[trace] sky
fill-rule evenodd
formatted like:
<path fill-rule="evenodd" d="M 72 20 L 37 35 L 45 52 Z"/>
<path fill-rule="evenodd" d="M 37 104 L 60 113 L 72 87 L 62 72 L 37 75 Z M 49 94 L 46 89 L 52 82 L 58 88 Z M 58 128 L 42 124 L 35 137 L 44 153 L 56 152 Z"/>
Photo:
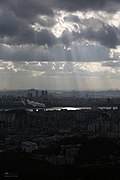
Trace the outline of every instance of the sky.
<path fill-rule="evenodd" d="M 27 89 L 31 88 L 53 90 L 97 90 L 120 89 L 120 19 L 120 0 L 43 0 L 0 0 L 0 89 Z"/>

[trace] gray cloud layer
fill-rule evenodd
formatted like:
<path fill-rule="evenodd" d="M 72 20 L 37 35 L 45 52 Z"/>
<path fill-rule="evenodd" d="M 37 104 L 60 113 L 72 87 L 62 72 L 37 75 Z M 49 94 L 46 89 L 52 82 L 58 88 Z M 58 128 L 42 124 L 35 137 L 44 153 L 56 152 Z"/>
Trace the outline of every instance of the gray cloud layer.
<path fill-rule="evenodd" d="M 71 11 L 82 10 L 86 10 L 90 9 L 95 10 L 111 10 L 111 3 L 112 5 L 112 10 L 114 11 L 117 9 L 115 8 L 114 7 L 115 3 L 119 3 L 119 0 L 73 0 L 43 0 L 45 1 L 39 0 L 1 0 L 0 3 L 0 5 L 4 8 L 9 9 L 15 12 L 16 15 L 25 18 L 31 18 L 35 16 L 39 13 L 40 14 L 53 15 L 53 10 L 54 8 L 66 10 Z"/>
<path fill-rule="evenodd" d="M 118 8 L 115 3 L 120 3 L 120 1 L 118 0 L 73 0 L 75 1 L 69 0 L 56 0 L 56 7 L 58 7 L 58 8 L 73 12 L 74 11 L 78 10 L 82 11 L 87 10 L 103 10 L 109 12 L 113 11 L 113 12 L 118 10 Z"/>
<path fill-rule="evenodd" d="M 80 47 L 82 50 L 81 52 L 77 45 L 77 51 L 74 47 L 74 54 L 72 43 L 81 43 L 85 41 L 91 42 L 95 42 L 107 48 L 116 48 L 120 43 L 120 31 L 119 27 L 112 26 L 105 23 L 96 18 L 85 19 L 82 21 L 77 15 L 73 15 L 63 18 L 64 21 L 74 23 L 79 30 L 71 30 L 65 29 L 62 33 L 60 37 L 56 37 L 51 28 L 57 24 L 56 17 L 56 10 L 63 10 L 71 12 L 77 11 L 84 11 L 86 12 L 92 10 L 96 11 L 101 10 L 111 13 L 119 10 L 120 4 L 119 0 L 72 0 L 18 0 L 0 0 L 0 44 L 1 42 L 0 51 L 1 53 L 0 58 L 3 59 L 7 58 L 8 59 L 23 59 L 27 56 L 27 60 L 35 57 L 28 55 L 28 49 L 31 50 L 35 54 L 41 56 L 40 59 L 44 58 L 49 59 L 55 60 L 55 58 L 62 60 L 66 59 L 67 60 L 82 60 L 87 58 L 92 59 L 98 58 L 95 54 L 89 58 L 86 53 L 86 58 L 84 58 L 84 55 L 81 55 L 83 51 L 89 53 L 87 46 L 82 49 L 81 45 Z M 37 22 L 41 28 L 38 32 L 31 26 Z M 106 49 L 104 49 L 105 55 L 100 59 L 108 58 L 109 49 L 106 56 Z M 61 45 L 72 48 L 69 50 L 61 49 Z M 42 47 L 42 52 L 41 49 L 39 54 L 38 52 L 39 46 Z M 80 26 L 85 26 L 85 28 L 80 30 Z M 2 44 L 10 45 L 10 49 L 4 45 Z M 16 46 L 23 46 L 22 48 L 14 47 Z M 55 51 L 51 53 L 51 49 L 55 49 Z M 46 16 L 45 20 L 42 16 Z M 22 50 L 24 54 L 21 56 Z M 30 47 L 26 48 L 25 45 Z M 90 51 L 91 49 L 90 45 L 89 47 Z M 43 50 L 43 45 L 44 47 L 44 53 Z M 18 54 L 20 56 L 17 58 Z M 16 52 L 18 53 L 16 56 Z M 93 49 L 96 50 L 96 48 Z M 54 55 L 51 54 L 54 53 Z"/>

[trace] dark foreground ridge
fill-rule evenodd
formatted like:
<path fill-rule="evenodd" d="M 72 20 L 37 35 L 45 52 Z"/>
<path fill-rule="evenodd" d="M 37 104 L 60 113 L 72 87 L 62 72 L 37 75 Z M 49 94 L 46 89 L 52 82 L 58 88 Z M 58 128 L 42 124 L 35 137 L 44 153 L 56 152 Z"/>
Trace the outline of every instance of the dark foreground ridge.
<path fill-rule="evenodd" d="M 50 111 L 41 110 L 32 112 L 25 108 L 15 109 L 5 109 L 0 111 L 0 179 L 35 179 L 76 180 L 118 180 L 120 176 L 120 108 L 103 109 L 95 108 L 72 111 L 65 110 L 57 111 L 56 110 Z"/>
<path fill-rule="evenodd" d="M 75 139 L 68 138 L 66 143 L 66 138 L 59 143 L 59 147 L 57 144 L 48 148 L 43 150 L 43 149 L 35 151 L 31 153 L 21 152 L 20 150 L 14 151 L 8 151 L 0 153 L 0 175 L 1 179 L 27 179 L 25 178 L 32 179 L 52 179 L 59 180 L 63 179 L 75 180 L 79 179 L 84 180 L 102 180 L 100 179 L 107 180 L 118 180 L 120 176 L 120 162 L 119 158 L 120 154 L 120 146 L 112 140 L 107 138 L 96 138 L 89 140 L 85 137 L 81 137 L 78 141 L 83 145 L 79 150 L 78 154 L 75 156 L 75 160 L 74 164 L 65 164 L 60 161 L 56 163 L 47 160 L 51 157 L 58 157 L 60 144 L 62 143 L 65 147 L 68 142 Z M 66 156 L 64 153 L 64 157 Z M 60 154 L 59 157 L 60 159 Z"/>

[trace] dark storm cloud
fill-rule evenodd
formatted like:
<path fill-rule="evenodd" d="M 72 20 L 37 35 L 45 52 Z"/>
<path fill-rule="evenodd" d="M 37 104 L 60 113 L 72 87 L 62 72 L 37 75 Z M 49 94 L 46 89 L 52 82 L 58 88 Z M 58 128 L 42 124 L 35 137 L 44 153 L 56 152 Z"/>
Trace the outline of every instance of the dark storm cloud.
<path fill-rule="evenodd" d="M 106 47 L 112 48 L 116 48 L 117 45 L 120 45 L 120 29 L 117 28 L 112 26 L 106 25 L 108 26 L 104 26 L 103 29 L 96 31 L 95 32 L 93 27 L 93 29 L 91 28 L 88 29 L 84 31 L 82 31 L 81 36 L 86 39 L 89 40 L 98 42 L 102 45 Z"/>
<path fill-rule="evenodd" d="M 120 3 L 120 1 L 118 0 L 43 0 L 45 1 L 41 0 L 0 0 L 0 7 L 3 9 L 7 10 L 12 11 L 18 16 L 24 19 L 30 19 L 36 17 L 38 14 L 43 15 L 48 15 L 53 16 L 54 14 L 53 10 L 56 9 L 71 11 L 74 12 L 72 11 L 81 10 L 79 11 L 86 10 L 97 10 L 116 11 L 116 8 L 115 3 Z M 119 10 L 119 6 L 117 6 L 118 8 Z"/>
<path fill-rule="evenodd" d="M 43 0 L 45 1 L 39 0 L 3 0 L 5 1 L 0 1 L 0 3 L 1 7 L 7 10 L 13 11 L 16 15 L 17 16 L 22 17 L 20 18 L 25 18 L 30 19 L 28 18 L 33 18 L 39 14 L 44 15 L 53 15 L 53 11 L 51 6 L 49 6 L 48 0 Z"/>
<path fill-rule="evenodd" d="M 15 45 L 30 44 L 45 45 L 51 46 L 57 43 L 57 39 L 53 33 L 49 30 L 45 29 L 43 29 L 40 31 L 36 31 L 25 21 L 15 16 L 14 15 L 12 12 L 2 12 L 0 15 L 0 41 L 1 43 L 5 43 L 11 45 Z M 51 23 L 50 21 L 46 23 L 42 21 L 43 25 L 50 26 L 52 25 L 50 24 L 54 23 L 54 19 L 53 21 L 53 23 L 51 19 Z M 7 36 L 7 40 L 6 38 Z"/>
<path fill-rule="evenodd" d="M 32 28 L 29 27 L 17 36 L 14 37 L 9 40 L 9 44 L 19 45 L 23 45 L 27 44 L 25 45 L 29 44 L 28 45 L 32 44 L 36 45 L 40 45 L 45 46 L 43 45 L 52 46 L 57 43 L 57 39 L 51 31 L 46 29 L 42 29 L 40 32 L 36 31 Z"/>
<path fill-rule="evenodd" d="M 52 9 L 49 5 L 49 1 L 45 0 L 46 1 L 36 0 L 14 0 L 3 0 L 5 1 L 0 1 L 0 42 L 12 45 L 33 44 L 43 45 L 47 44 L 49 46 L 53 46 L 51 45 L 56 43 L 56 39 L 53 33 L 49 30 L 44 29 L 39 32 L 35 31 L 31 26 L 32 24 L 37 23 L 44 27 L 51 27 L 56 23 L 54 18 Z M 47 19 L 42 19 L 42 17 L 38 17 L 38 15 L 45 15 Z"/>
<path fill-rule="evenodd" d="M 120 29 L 116 27 L 108 25 L 105 25 L 103 22 L 100 28 L 96 27 L 92 27 L 86 26 L 86 29 L 82 30 L 79 32 L 72 31 L 71 33 L 69 30 L 67 30 L 63 31 L 63 32 L 60 38 L 60 41 L 67 46 L 68 46 L 73 42 L 82 41 L 86 40 L 96 42 L 108 48 L 116 48 L 116 46 L 120 45 Z"/>
<path fill-rule="evenodd" d="M 56 6 L 62 9 L 64 9 L 70 11 L 83 10 L 92 8 L 90 9 L 101 9 L 105 6 L 106 2 L 107 1 L 101 0 L 96 0 L 98 1 L 94 0 L 86 0 L 88 1 L 82 0 L 73 0 L 75 1 L 69 0 L 56 0 Z"/>
<path fill-rule="evenodd" d="M 26 28 L 26 23 L 22 20 L 21 19 L 16 17 L 13 12 L 7 11 L 2 11 L 1 9 L 0 14 L 0 36 L 9 36 L 7 37 L 12 36 L 14 36 L 18 34 L 22 29 Z"/>
<path fill-rule="evenodd" d="M 115 10 L 113 6 L 114 4 L 115 3 L 120 3 L 120 1 L 118 0 L 73 0 L 75 1 L 71 0 L 55 0 L 55 4 L 57 8 L 63 9 L 69 11 L 84 10 L 98 10 L 115 11 L 116 9 Z M 111 5 L 109 8 L 110 3 L 112 3 L 112 8 L 111 10 Z"/>
<path fill-rule="evenodd" d="M 57 52 L 52 52 L 52 54 L 48 55 L 51 48 L 57 45 L 62 45 L 67 47 L 71 47 L 72 43 L 76 42 L 80 43 L 85 41 L 85 40 L 89 41 L 93 41 L 98 43 L 108 48 L 116 48 L 117 45 L 120 45 L 120 30 L 116 27 L 106 25 L 98 19 L 92 18 L 89 20 L 81 19 L 77 16 L 71 14 L 70 16 L 64 17 L 63 21 L 72 22 L 76 24 L 76 31 L 72 30 L 71 31 L 65 27 L 64 30 L 58 39 L 50 29 L 56 24 L 57 24 L 57 20 L 55 19 L 58 14 L 55 10 L 65 10 L 73 12 L 77 10 L 83 11 L 84 10 L 86 14 L 88 10 L 109 10 L 111 6 L 109 2 L 111 2 L 113 6 L 113 11 L 115 3 L 119 3 L 118 0 L 113 1 L 111 0 L 54 0 L 43 0 L 45 1 L 39 0 L 0 0 L 0 44 L 8 44 L 12 47 L 10 49 L 2 46 L 0 46 L 0 58 L 5 59 L 19 59 L 23 59 L 27 56 L 27 59 L 34 58 L 31 53 L 28 56 L 28 49 L 23 48 L 21 51 L 15 51 L 15 46 L 24 45 L 32 46 L 36 46 L 36 48 L 42 46 L 49 48 L 46 55 L 41 55 L 41 58 L 45 57 L 46 59 L 50 60 L 50 58 L 55 60 L 57 59 L 64 60 L 65 57 L 67 61 L 68 60 L 84 60 L 83 55 L 80 56 L 80 53 L 76 49 L 68 50 L 61 50 L 59 46 L 56 50 Z M 35 25 L 36 23 L 40 25 L 39 30 L 40 31 L 36 31 L 31 25 Z M 88 59 L 89 52 L 87 48 L 85 52 Z M 84 30 L 80 29 L 82 25 L 86 28 Z M 98 23 L 101 26 L 98 29 Z M 60 28 L 59 22 L 57 27 Z M 5 53 L 1 53 L 3 49 Z M 97 55 L 92 58 L 95 59 Z M 9 54 L 7 53 L 9 49 Z M 27 52 L 26 55 L 25 49 Z"/>
<path fill-rule="evenodd" d="M 46 29 L 42 29 L 41 31 L 36 31 L 29 25 L 27 21 L 25 21 L 22 19 L 17 17 L 11 12 L 3 12 L 3 10 L 0 14 L 0 42 L 12 45 L 33 44 L 45 46 L 44 45 L 52 46 L 56 44 L 63 44 L 67 46 L 70 46 L 72 42 L 74 42 L 84 40 L 92 41 L 97 42 L 102 45 L 106 47 L 112 48 L 116 48 L 117 45 L 120 45 L 120 29 L 116 27 L 104 24 L 103 22 L 98 19 L 93 18 L 81 20 L 76 16 L 71 15 L 69 20 L 68 16 L 64 18 L 68 21 L 75 19 L 73 20 L 80 21 L 76 24 L 78 24 L 78 26 L 84 25 L 86 28 L 83 30 L 78 31 L 74 32 L 75 31 L 64 30 L 61 36 L 62 37 L 57 38 L 51 31 Z M 45 20 L 41 18 L 38 22 L 40 25 L 40 23 L 44 26 L 52 26 L 55 22 L 54 18 L 49 18 Z M 3 37 L 4 37 L 8 36 L 8 40 L 4 39 Z M 50 22 L 49 19 L 51 20 Z"/>
<path fill-rule="evenodd" d="M 0 37 L 8 36 L 9 38 L 8 42 L 4 42 L 1 38 L 1 42 L 9 44 L 19 44 L 17 45 L 24 44 L 34 44 L 43 45 L 48 44 L 46 45 L 51 46 L 57 43 L 62 43 L 66 45 L 68 47 L 71 43 L 83 38 L 92 41 L 96 41 L 105 46 L 110 48 L 114 48 L 118 45 L 120 44 L 120 38 L 119 40 L 120 34 L 120 29 L 112 26 L 106 25 L 101 21 L 98 19 L 93 18 L 89 19 L 80 20 L 78 16 L 72 15 L 64 18 L 65 21 L 72 21 L 78 23 L 78 25 L 85 25 L 86 29 L 82 31 L 80 32 L 82 33 L 75 32 L 71 32 L 67 30 L 64 31 L 59 39 L 59 42 L 58 40 L 53 33 L 49 30 L 44 29 L 39 32 L 35 31 L 34 29 L 29 26 L 28 21 L 26 21 L 16 16 L 13 12 L 9 11 L 2 11 L 4 10 L 0 11 Z M 46 20 L 41 18 L 40 19 L 36 18 L 37 22 L 41 25 L 45 27 L 49 27 L 53 26 L 56 22 L 54 18 L 47 17 Z M 100 25 L 100 29 L 96 30 Z"/>

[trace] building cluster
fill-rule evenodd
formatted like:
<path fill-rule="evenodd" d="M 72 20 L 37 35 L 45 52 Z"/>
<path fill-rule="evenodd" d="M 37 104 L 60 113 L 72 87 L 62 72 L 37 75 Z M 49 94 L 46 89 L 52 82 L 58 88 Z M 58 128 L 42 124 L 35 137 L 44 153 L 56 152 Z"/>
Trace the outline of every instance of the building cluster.
<path fill-rule="evenodd" d="M 24 97 L 32 97 L 30 98 L 34 97 L 37 97 L 44 96 L 48 95 L 48 91 L 46 90 L 41 90 L 33 89 L 29 89 L 27 90 L 12 90 L 0 91 L 0 97 L 5 98 L 9 98 L 13 97 L 11 98 Z"/>
<path fill-rule="evenodd" d="M 34 134 L 43 135 L 54 135 L 67 132 L 72 133 L 81 133 L 83 132 L 90 133 L 92 132 L 100 135 L 101 136 L 119 137 L 120 135 L 120 110 L 118 109 L 107 109 L 109 110 L 102 109 L 104 110 L 98 109 L 85 109 L 73 111 L 62 110 L 60 111 L 49 111 L 41 110 L 41 109 L 38 111 L 30 112 L 24 109 L 20 109 L 18 110 L 4 110 L 0 111 L 0 128 L 1 132 L 8 134 L 11 132 L 14 134 L 17 132 L 18 133 L 29 134 L 29 132 L 34 135 Z"/>
<path fill-rule="evenodd" d="M 66 111 L 68 110 L 54 111 L 46 111 L 42 110 L 35 112 L 30 112 L 26 110 L 22 109 L 24 110 L 6 110 L 0 111 L 0 139 L 2 139 L 2 137 L 6 138 L 9 136 L 12 140 L 17 139 L 14 141 L 26 141 L 35 139 L 35 140 L 40 142 L 41 144 L 45 145 L 47 141 L 45 138 L 46 135 L 50 142 L 51 141 L 50 137 L 56 135 L 61 136 L 59 135 L 70 134 L 75 134 L 79 135 L 84 134 L 100 136 L 113 138 L 120 137 L 120 110 L 116 109 L 106 110 L 95 109 L 91 110 L 85 109 L 87 110 Z"/>
<path fill-rule="evenodd" d="M 93 119 L 89 119 L 88 117 L 89 121 L 87 125 L 87 129 L 89 133 L 90 131 L 98 134 L 99 135 L 113 138 L 118 137 L 120 137 L 120 111 L 118 110 L 110 110 L 108 111 L 103 111 L 97 118 L 97 114 L 95 111 L 95 118 Z"/>
<path fill-rule="evenodd" d="M 22 107 L 23 105 L 22 100 L 29 99 L 29 100 L 36 101 L 40 103 L 44 103 L 47 107 L 94 107 L 109 106 L 111 107 L 120 106 L 119 100 L 120 102 L 120 96 L 101 96 L 97 95 L 93 96 L 85 94 L 86 95 L 82 95 L 82 92 L 78 92 L 78 97 L 77 94 L 76 96 L 77 92 L 74 92 L 72 95 L 72 92 L 53 92 L 45 90 L 30 89 L 28 90 L 4 91 L 0 91 L 0 108 L 9 108 Z M 95 93 L 96 92 L 92 93 L 95 94 Z M 108 93 L 109 94 L 107 91 L 106 94 Z"/>
<path fill-rule="evenodd" d="M 95 137 L 107 137 L 114 138 L 118 140 L 120 137 L 120 109 L 88 109 L 72 111 L 65 110 L 57 111 L 47 111 L 43 110 L 30 112 L 24 109 L 15 109 L 13 110 L 4 110 L 0 111 L 0 152 L 7 150 L 14 150 L 19 149 L 28 153 L 32 153 L 36 151 L 40 152 L 36 156 L 36 158 L 44 160 L 55 165 L 59 165 L 74 164 L 77 156 L 81 147 L 81 144 L 77 142 L 77 138 L 73 140 L 72 137 L 78 137 L 85 136 L 89 139 Z M 48 155 L 46 156 L 40 155 L 42 149 L 48 151 Z M 57 147 L 59 144 L 59 148 L 54 150 L 51 154 L 49 148 L 53 147 Z M 66 138 L 72 139 L 72 141 L 65 140 L 68 143 L 62 142 Z"/>
<path fill-rule="evenodd" d="M 48 91 L 46 90 L 41 90 L 41 91 L 33 89 L 28 90 L 26 92 L 26 96 L 29 98 L 31 98 L 43 96 L 47 96 L 48 95 Z"/>
<path fill-rule="evenodd" d="M 61 145 L 61 146 L 60 150 L 61 148 L 60 154 L 55 156 L 55 155 L 50 156 L 47 160 L 49 162 L 56 165 L 64 165 L 68 164 L 69 165 L 73 165 L 75 163 L 75 159 L 78 154 L 79 150 L 80 150 L 81 144 L 78 144 L 74 145 L 71 144 L 67 145 Z"/>

